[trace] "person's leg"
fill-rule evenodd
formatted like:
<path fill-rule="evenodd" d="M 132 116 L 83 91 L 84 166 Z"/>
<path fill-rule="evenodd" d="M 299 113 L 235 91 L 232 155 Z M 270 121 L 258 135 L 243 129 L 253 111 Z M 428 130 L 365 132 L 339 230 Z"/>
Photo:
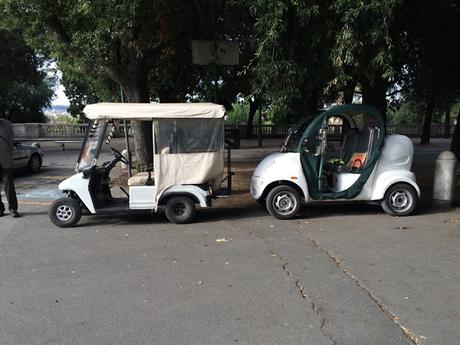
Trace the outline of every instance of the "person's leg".
<path fill-rule="evenodd" d="M 13 178 L 13 173 L 12 169 L 4 169 L 3 174 L 3 176 L 5 180 L 5 192 L 8 202 L 9 206 L 9 210 L 13 213 L 11 214 L 17 213 L 18 204 L 17 201 L 16 193 Z"/>
<path fill-rule="evenodd" d="M 0 216 L 3 216 L 5 209 L 5 207 L 2 201 L 1 194 L 1 186 L 3 181 L 2 177 L 3 173 L 1 167 L 0 168 Z"/>

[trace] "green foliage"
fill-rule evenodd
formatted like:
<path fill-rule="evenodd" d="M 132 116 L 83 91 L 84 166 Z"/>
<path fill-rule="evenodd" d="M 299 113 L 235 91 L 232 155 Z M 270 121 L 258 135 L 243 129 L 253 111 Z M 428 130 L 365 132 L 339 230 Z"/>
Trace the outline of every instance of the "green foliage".
<path fill-rule="evenodd" d="M 275 109 L 286 112 L 284 117 L 290 117 L 292 113 L 297 117 L 305 116 L 313 112 L 319 105 L 325 86 L 333 77 L 333 70 L 329 56 L 334 36 L 328 18 L 331 14 L 329 8 L 329 1 L 308 1 L 302 2 L 290 0 L 264 1 L 253 0 L 249 2 L 253 14 L 257 19 L 255 26 L 255 32 L 257 39 L 256 59 L 253 63 L 257 81 L 254 87 L 255 93 L 263 93 Z"/>
<path fill-rule="evenodd" d="M 232 108 L 228 112 L 228 118 L 225 123 L 232 124 L 246 124 L 247 122 L 248 117 L 249 113 L 249 102 L 245 101 L 241 101 L 243 102 L 236 102 L 232 104 Z"/>
<path fill-rule="evenodd" d="M 68 115 L 60 115 L 58 116 L 46 116 L 47 123 L 62 124 L 77 124 L 84 123 L 84 121 L 81 117 Z"/>
<path fill-rule="evenodd" d="M 106 77 L 100 76 L 96 77 L 96 76 L 91 77 L 86 74 L 74 69 L 70 66 L 60 65 L 63 72 L 62 83 L 66 91 L 66 94 L 70 103 L 68 108 L 68 112 L 75 117 L 83 115 L 83 109 L 85 105 L 100 102 L 121 102 L 121 90 L 115 83 Z"/>
<path fill-rule="evenodd" d="M 414 100 L 405 100 L 399 106 L 390 107 L 387 114 L 388 118 L 388 124 L 393 125 L 420 125 L 423 123 L 424 119 L 425 104 L 418 102 Z M 434 111 L 432 119 L 433 123 L 441 124 L 445 124 L 446 109 L 439 108 Z M 454 105 L 451 110 L 451 114 L 457 114 L 457 106 L 459 105 Z M 452 116 L 451 121 L 452 122 Z"/>
<path fill-rule="evenodd" d="M 350 79 L 354 78 L 359 81 L 372 81 L 377 77 L 382 78 L 387 81 L 394 81 L 401 67 L 398 63 L 398 53 L 405 48 L 404 41 L 404 33 L 396 30 L 397 23 L 394 21 L 400 8 L 401 0 L 375 0 L 367 1 L 345 0 L 333 1 L 332 7 L 334 15 L 339 18 L 338 29 L 331 54 L 332 60 L 338 72 L 337 78 L 338 82 L 344 84 Z"/>
<path fill-rule="evenodd" d="M 0 117 L 8 119 L 14 122 L 40 122 L 44 121 L 44 117 L 42 109 L 50 104 L 53 93 L 52 89 L 53 79 L 47 76 L 44 66 L 44 61 L 24 41 L 19 31 L 13 30 L 0 29 L 0 66 Z"/>

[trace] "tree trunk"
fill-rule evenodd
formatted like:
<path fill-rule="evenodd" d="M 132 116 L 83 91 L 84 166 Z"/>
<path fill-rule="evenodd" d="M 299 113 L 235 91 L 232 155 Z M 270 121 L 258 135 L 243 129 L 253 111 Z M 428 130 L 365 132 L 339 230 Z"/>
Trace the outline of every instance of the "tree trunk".
<path fill-rule="evenodd" d="M 445 117 L 445 123 L 444 134 L 445 138 L 449 138 L 450 136 L 450 123 L 451 119 L 450 116 L 451 108 L 451 104 L 448 104 L 447 107 Z"/>
<path fill-rule="evenodd" d="M 450 150 L 456 155 L 458 161 L 459 159 L 460 161 L 460 106 L 459 108 L 456 123 L 453 134 L 451 144 L 451 146 Z"/>
<path fill-rule="evenodd" d="M 246 136 L 249 140 L 253 138 L 253 124 L 255 115 L 259 107 L 260 101 L 260 99 L 256 96 L 254 96 L 254 102 L 251 97 L 249 100 L 249 105 L 250 105 L 247 123 L 247 129 Z"/>
<path fill-rule="evenodd" d="M 376 78 L 373 82 L 365 81 L 361 83 L 362 87 L 362 103 L 376 107 L 381 113 L 384 118 L 384 122 L 386 125 L 386 115 L 387 105 L 386 96 L 387 86 L 385 81 L 380 78 Z"/>
<path fill-rule="evenodd" d="M 422 130 L 421 140 L 420 143 L 423 144 L 428 144 L 430 143 L 431 131 L 432 113 L 433 115 L 434 107 L 433 103 L 430 99 L 426 104 L 425 111 L 424 122 Z"/>
<path fill-rule="evenodd" d="M 153 146 L 152 125 L 152 121 L 132 121 L 133 136 L 135 147 L 135 151 L 137 159 L 137 167 L 139 171 L 144 171 L 153 166 Z M 147 87 L 143 77 L 139 78 L 133 78 L 125 81 L 122 85 L 125 94 L 129 103 L 148 103 L 149 99 Z"/>

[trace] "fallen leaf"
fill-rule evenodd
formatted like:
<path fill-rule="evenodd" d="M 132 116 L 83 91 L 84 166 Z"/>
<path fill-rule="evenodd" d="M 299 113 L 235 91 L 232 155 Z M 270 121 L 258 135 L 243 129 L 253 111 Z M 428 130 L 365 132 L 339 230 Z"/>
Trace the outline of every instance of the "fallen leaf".
<path fill-rule="evenodd" d="M 393 229 L 395 230 L 406 230 L 410 228 L 406 226 L 405 226 L 398 226 Z"/>
<path fill-rule="evenodd" d="M 444 222 L 445 223 L 459 225 L 460 225 L 460 219 L 449 219 Z"/>

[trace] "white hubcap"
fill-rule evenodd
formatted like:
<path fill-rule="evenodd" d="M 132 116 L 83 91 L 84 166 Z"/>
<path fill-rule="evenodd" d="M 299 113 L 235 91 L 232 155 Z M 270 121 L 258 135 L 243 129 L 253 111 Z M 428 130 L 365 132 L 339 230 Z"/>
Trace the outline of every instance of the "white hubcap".
<path fill-rule="evenodd" d="M 62 221 L 67 221 L 72 217 L 73 213 L 72 209 L 68 206 L 66 205 L 62 205 L 57 208 L 56 213 L 57 218 Z"/>
<path fill-rule="evenodd" d="M 296 209 L 297 205 L 297 201 L 295 197 L 291 193 L 286 191 L 283 191 L 278 193 L 274 196 L 272 204 L 276 212 L 282 215 L 288 215 L 290 214 Z"/>
<path fill-rule="evenodd" d="M 391 206 L 395 211 L 400 212 L 404 212 L 406 211 L 412 206 L 413 200 L 411 193 L 406 190 L 402 189 L 398 189 L 398 190 L 393 191 L 390 196 L 390 202 Z"/>

